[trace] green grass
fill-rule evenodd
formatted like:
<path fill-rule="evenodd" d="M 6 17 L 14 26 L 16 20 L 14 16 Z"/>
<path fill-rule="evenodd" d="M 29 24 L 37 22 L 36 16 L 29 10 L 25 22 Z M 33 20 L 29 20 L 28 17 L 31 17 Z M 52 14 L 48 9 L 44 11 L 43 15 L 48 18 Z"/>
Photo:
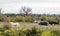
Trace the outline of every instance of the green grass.
<path fill-rule="evenodd" d="M 53 30 L 60 30 L 60 25 L 50 25 L 46 26 L 42 25 L 38 25 L 37 23 L 31 23 L 27 22 L 29 23 L 25 22 L 19 22 L 20 24 L 20 28 L 30 29 L 31 28 L 35 26 L 37 28 L 41 30 L 50 30 L 48 29 Z M 0 22 L 0 26 L 1 28 L 3 23 L 3 25 L 6 24 L 10 24 L 6 22 Z"/>
<path fill-rule="evenodd" d="M 36 35 L 36 36 L 39 35 L 39 36 L 52 36 L 51 32 L 53 32 L 54 36 L 56 35 L 56 36 L 60 36 L 60 25 L 48 25 L 48 26 L 39 25 L 37 23 L 30 23 L 28 22 L 28 23 L 27 22 L 19 22 L 20 23 L 20 27 L 17 29 L 20 30 L 20 34 L 21 34 L 21 36 L 27 35 L 30 34 L 30 35 L 35 36 Z M 1 29 L 0 31 L 7 31 L 5 34 L 8 35 L 6 34 L 7 32 L 11 32 L 9 33 L 10 34 L 10 33 L 18 34 L 16 33 L 16 29 L 9 30 L 9 31 Z M 4 24 L 10 24 L 6 22 L 0 22 L 0 27 L 2 27 L 2 25 L 4 25 Z M 36 29 L 32 28 L 35 27 Z M 13 32 L 12 31 L 13 30 Z M 33 30 L 32 30 L 33 29 Z M 15 33 L 14 32 L 15 32 Z M 27 33 L 28 33 L 28 34 Z M 49 35 L 48 35 L 49 34 Z M 50 34 L 51 34 L 51 35 Z"/>

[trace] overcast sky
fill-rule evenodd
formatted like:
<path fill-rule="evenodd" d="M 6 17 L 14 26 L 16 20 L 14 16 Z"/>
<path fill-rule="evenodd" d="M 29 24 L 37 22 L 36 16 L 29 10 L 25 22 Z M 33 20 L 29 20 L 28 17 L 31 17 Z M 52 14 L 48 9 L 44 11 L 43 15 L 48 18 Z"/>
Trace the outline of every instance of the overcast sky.
<path fill-rule="evenodd" d="M 4 9 L 4 13 L 18 13 L 20 8 L 23 6 L 26 6 L 32 8 L 32 13 L 33 13 L 37 14 L 35 13 L 40 14 L 45 14 L 43 13 L 48 14 L 60 14 L 60 0 L 0 0 L 0 8 L 2 8 L 2 12 Z"/>

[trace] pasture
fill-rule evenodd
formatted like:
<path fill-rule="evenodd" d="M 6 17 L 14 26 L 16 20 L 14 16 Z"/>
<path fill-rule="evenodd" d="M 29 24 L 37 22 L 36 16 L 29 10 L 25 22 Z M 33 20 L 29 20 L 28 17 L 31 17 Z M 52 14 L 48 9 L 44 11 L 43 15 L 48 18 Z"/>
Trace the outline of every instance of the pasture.
<path fill-rule="evenodd" d="M 3 25 L 8 24 L 10 23 L 4 22 L 0 22 L 0 31 L 0 36 L 60 36 L 60 25 L 47 25 L 49 26 L 44 25 L 40 25 L 36 23 L 31 23 L 27 22 L 29 23 L 25 22 L 18 22 L 20 23 L 20 27 L 16 28 L 6 29 L 2 29 L 1 27 L 3 27 Z"/>
<path fill-rule="evenodd" d="M 20 28 L 24 29 L 22 28 L 27 29 L 32 29 L 30 28 L 35 27 L 41 30 L 60 30 L 60 25 L 46 25 L 48 26 L 42 25 L 37 24 L 39 23 L 35 23 L 23 22 L 19 22 L 20 24 Z M 10 24 L 6 22 L 0 22 L 0 27 L 2 27 L 2 25 L 6 24 Z"/>

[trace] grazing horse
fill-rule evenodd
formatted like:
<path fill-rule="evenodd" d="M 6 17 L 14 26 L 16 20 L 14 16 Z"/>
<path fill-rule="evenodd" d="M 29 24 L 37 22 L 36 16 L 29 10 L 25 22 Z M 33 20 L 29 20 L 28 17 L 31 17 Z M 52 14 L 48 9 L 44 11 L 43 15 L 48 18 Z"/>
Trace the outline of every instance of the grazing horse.
<path fill-rule="evenodd" d="M 10 22 L 11 26 L 15 28 L 19 27 L 21 25 L 17 22 Z"/>

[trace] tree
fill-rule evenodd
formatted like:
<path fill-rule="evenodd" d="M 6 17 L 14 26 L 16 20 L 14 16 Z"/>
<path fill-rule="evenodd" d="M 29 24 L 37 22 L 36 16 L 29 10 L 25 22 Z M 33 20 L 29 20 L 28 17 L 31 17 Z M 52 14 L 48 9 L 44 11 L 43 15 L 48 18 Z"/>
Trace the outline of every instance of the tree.
<path fill-rule="evenodd" d="M 1 15 L 2 8 L 0 8 L 0 13 Z"/>
<path fill-rule="evenodd" d="M 20 11 L 23 11 L 24 12 L 27 17 L 32 10 L 31 8 L 27 7 L 22 7 Z"/>
<path fill-rule="evenodd" d="M 2 8 L 0 8 L 0 15 L 1 17 Z"/>

